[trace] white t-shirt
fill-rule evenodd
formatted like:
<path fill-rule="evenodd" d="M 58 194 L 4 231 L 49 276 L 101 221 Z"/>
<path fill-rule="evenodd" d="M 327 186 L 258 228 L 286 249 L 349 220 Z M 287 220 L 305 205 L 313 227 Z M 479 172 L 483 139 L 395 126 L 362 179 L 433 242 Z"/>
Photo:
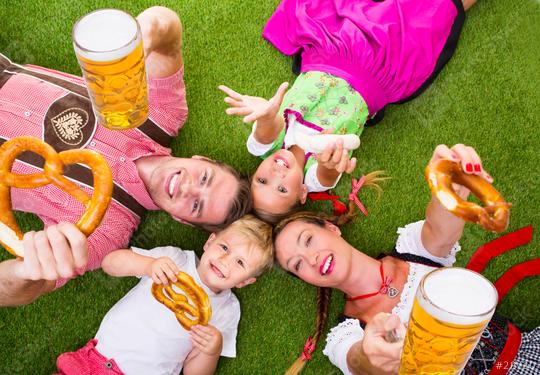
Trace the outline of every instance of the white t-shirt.
<path fill-rule="evenodd" d="M 95 337 L 98 341 L 96 348 L 103 356 L 114 359 L 122 371 L 128 375 L 179 374 L 182 369 L 184 360 L 193 348 L 189 334 L 178 322 L 173 312 L 155 299 L 151 293 L 152 277 L 142 276 L 141 281 L 110 309 L 103 320 Z M 208 294 L 212 308 L 212 316 L 209 323 L 215 326 L 223 335 L 223 343 L 222 356 L 235 357 L 237 328 L 241 313 L 239 302 L 231 290 L 225 290 L 218 294 L 213 292 L 201 282 L 196 268 L 198 259 L 193 251 L 186 251 L 169 246 L 148 250 L 132 248 L 138 254 L 155 258 L 167 256 L 173 260 L 181 271 L 188 273 Z"/>
<path fill-rule="evenodd" d="M 323 353 L 329 357 L 330 361 L 346 375 L 352 375 L 347 364 L 347 353 L 353 345 L 364 337 L 364 332 L 357 319 L 347 319 L 332 328 L 327 336 L 326 343 Z M 407 253 L 424 257 L 434 261 L 446 267 L 452 266 L 455 262 L 456 253 L 460 250 L 460 246 L 457 242 L 446 257 L 438 257 L 431 254 L 424 246 L 421 239 L 421 233 L 424 222 L 423 220 L 406 225 L 404 228 L 399 228 L 397 232 L 399 236 L 396 243 L 396 251 L 399 253 Z M 398 304 L 392 309 L 392 313 L 398 316 L 402 322 L 407 323 L 410 317 L 416 291 L 423 276 L 435 269 L 434 267 L 416 263 L 409 262 L 409 272 L 407 280 L 403 288 Z"/>

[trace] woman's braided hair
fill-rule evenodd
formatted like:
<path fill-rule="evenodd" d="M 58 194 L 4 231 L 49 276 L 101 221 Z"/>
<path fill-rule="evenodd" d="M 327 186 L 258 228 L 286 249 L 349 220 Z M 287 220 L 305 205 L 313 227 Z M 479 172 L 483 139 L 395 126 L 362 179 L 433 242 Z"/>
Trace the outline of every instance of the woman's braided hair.
<path fill-rule="evenodd" d="M 300 221 L 321 227 L 325 227 L 325 222 L 330 222 L 338 226 L 346 224 L 354 220 L 357 216 L 356 207 L 350 200 L 348 210 L 345 214 L 338 216 L 306 211 L 298 212 L 280 221 L 274 228 L 273 236 L 274 242 L 279 235 L 289 223 L 296 221 Z M 310 336 L 313 346 L 316 345 L 324 331 L 327 323 L 331 297 L 332 288 L 317 287 L 317 314 L 315 324 L 315 332 Z M 375 171 L 366 175 L 365 185 L 375 189 L 381 194 L 382 189 L 377 183 L 390 177 L 384 177 L 382 171 Z M 306 362 L 304 355 L 300 355 L 287 371 L 285 375 L 295 375 L 301 372 Z"/>

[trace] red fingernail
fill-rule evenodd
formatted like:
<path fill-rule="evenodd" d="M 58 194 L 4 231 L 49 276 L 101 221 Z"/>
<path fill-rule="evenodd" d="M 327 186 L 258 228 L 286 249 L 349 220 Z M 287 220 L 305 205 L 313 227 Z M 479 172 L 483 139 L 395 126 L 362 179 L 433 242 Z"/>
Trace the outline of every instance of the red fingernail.
<path fill-rule="evenodd" d="M 466 166 L 466 171 L 469 172 L 473 172 L 473 167 L 472 163 L 467 163 Z"/>
<path fill-rule="evenodd" d="M 482 169 L 480 164 L 475 164 L 474 167 L 474 171 L 477 172 L 481 172 L 481 168 Z"/>

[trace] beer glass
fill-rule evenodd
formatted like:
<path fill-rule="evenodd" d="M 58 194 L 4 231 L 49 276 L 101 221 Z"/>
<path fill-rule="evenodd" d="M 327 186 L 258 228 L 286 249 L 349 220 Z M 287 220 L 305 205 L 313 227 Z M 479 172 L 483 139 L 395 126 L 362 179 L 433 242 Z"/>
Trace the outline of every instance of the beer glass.
<path fill-rule="evenodd" d="M 491 282 L 478 273 L 462 268 L 441 268 L 431 272 L 424 277 L 417 290 L 409 323 L 400 364 L 399 374 L 419 375 L 436 374 L 458 374 L 466 364 L 484 329 L 489 322 L 494 312 L 498 298 L 497 291 Z"/>
<path fill-rule="evenodd" d="M 79 62 L 98 121 L 107 128 L 119 130 L 133 128 L 143 124 L 148 116 L 148 109 L 147 88 L 143 46 L 140 28 L 135 18 L 125 12 L 114 9 L 102 9 L 90 13 L 80 18 L 73 27 L 73 42 L 76 55 Z"/>

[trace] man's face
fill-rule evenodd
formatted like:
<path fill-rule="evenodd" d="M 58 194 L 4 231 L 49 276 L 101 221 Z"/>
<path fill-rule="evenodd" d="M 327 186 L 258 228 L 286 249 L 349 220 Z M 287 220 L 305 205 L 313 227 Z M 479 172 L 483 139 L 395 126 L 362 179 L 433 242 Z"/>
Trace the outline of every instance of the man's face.
<path fill-rule="evenodd" d="M 147 184 L 147 188 L 154 203 L 178 221 L 196 224 L 201 223 L 219 224 L 224 221 L 227 215 L 238 189 L 238 182 L 233 175 L 219 166 L 212 163 L 201 157 L 195 156 L 191 158 L 177 158 L 173 157 L 160 162 L 153 171 Z"/>

